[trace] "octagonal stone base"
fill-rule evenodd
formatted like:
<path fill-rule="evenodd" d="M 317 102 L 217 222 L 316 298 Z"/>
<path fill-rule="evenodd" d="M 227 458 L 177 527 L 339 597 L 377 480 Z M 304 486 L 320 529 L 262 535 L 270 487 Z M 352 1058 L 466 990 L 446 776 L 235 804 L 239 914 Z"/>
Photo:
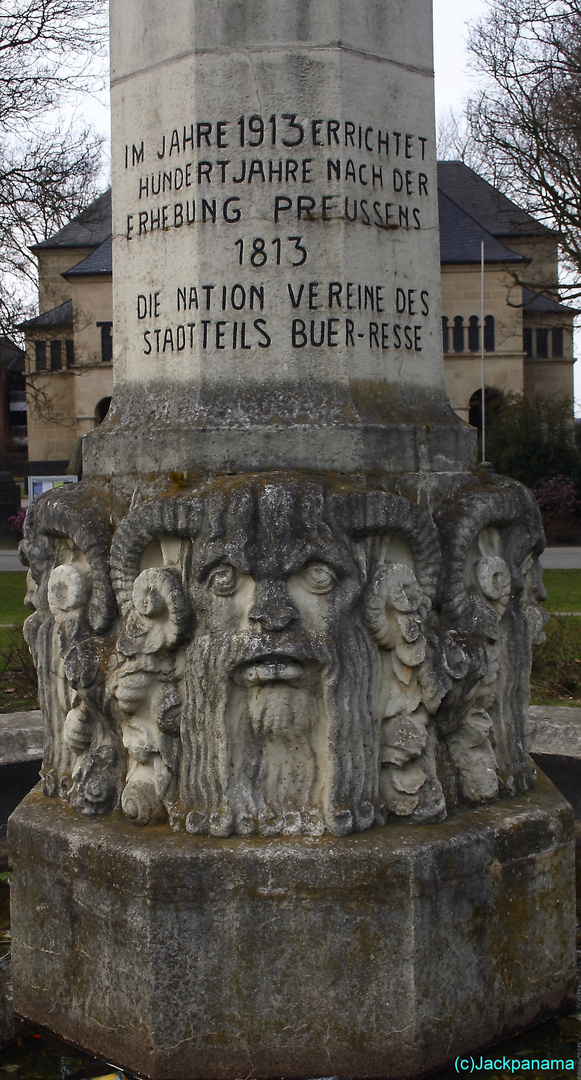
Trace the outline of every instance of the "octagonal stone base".
<path fill-rule="evenodd" d="M 575 977 L 573 817 L 569 806 L 543 777 L 534 792 L 484 809 L 465 811 L 442 825 L 382 828 L 340 839 L 221 839 L 176 835 L 163 825 L 143 832 L 125 820 L 89 820 L 35 789 L 12 816 L 14 1001 L 16 1012 L 127 1069 L 163 1080 L 214 1078 L 342 1075 L 390 1078 L 419 1075 L 574 1003 Z"/>

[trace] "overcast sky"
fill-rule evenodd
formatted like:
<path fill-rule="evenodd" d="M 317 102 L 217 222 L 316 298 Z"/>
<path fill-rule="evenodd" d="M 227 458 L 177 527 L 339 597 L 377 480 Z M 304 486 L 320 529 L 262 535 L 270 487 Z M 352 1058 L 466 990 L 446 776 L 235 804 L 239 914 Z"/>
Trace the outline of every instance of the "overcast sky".
<path fill-rule="evenodd" d="M 436 82 L 436 115 L 440 116 L 442 112 L 447 113 L 451 106 L 456 111 L 461 110 L 462 103 L 474 85 L 474 76 L 470 76 L 467 67 L 466 41 L 468 32 L 466 23 L 485 13 L 486 7 L 485 0 L 433 0 L 434 16 L 434 51 Z"/>
<path fill-rule="evenodd" d="M 471 81 L 467 68 L 466 40 L 467 36 L 466 22 L 481 15 L 485 9 L 485 0 L 433 0 L 434 16 L 434 42 L 436 81 L 436 111 L 437 117 L 451 107 L 460 112 L 464 100 L 470 91 Z M 90 102 L 84 101 L 82 113 L 93 122 L 103 134 L 109 134 L 108 95 L 104 94 Z"/>

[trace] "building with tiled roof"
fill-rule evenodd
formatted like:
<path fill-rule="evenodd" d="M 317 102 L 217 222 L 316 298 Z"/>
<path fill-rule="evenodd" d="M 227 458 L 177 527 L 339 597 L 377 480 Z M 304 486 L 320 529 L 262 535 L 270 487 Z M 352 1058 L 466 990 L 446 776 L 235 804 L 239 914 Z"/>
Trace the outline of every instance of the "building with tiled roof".
<path fill-rule="evenodd" d="M 108 190 L 76 218 L 48 239 L 34 246 L 39 272 L 39 315 L 21 324 L 26 337 L 30 389 L 28 400 L 28 439 L 29 475 L 79 472 L 81 437 L 103 419 L 109 405 L 112 391 L 112 309 L 111 194 Z"/>
<path fill-rule="evenodd" d="M 558 246 L 555 234 L 458 160 L 438 163 L 442 280 L 443 336 L 446 382 L 452 406 L 463 419 L 479 424 L 481 409 L 481 256 L 484 242 L 484 307 L 485 384 L 491 397 L 499 390 L 543 396 L 557 395 L 573 397 L 573 323 L 576 311 L 562 304 L 555 290 L 558 279 Z"/>
<path fill-rule="evenodd" d="M 479 423 L 481 391 L 481 343 L 484 335 L 486 394 L 501 390 L 532 394 L 573 394 L 573 319 L 576 312 L 562 304 L 555 290 L 558 271 L 558 248 L 555 235 L 462 163 L 447 160 L 438 166 L 442 280 L 443 339 L 446 382 L 452 405 L 463 419 Z M 29 453 L 31 473 L 77 471 L 80 463 L 80 438 L 104 417 L 112 391 L 112 234 L 110 192 L 106 192 L 72 222 L 34 249 L 39 265 L 39 315 L 23 324 L 33 387 L 29 413 Z M 481 263 L 482 243 L 484 247 L 485 319 L 481 327 Z"/>
<path fill-rule="evenodd" d="M 54 251 L 60 249 L 66 250 L 87 248 L 92 250 L 98 247 L 111 233 L 112 212 L 111 207 L 111 193 L 110 188 L 97 198 L 90 206 L 80 213 L 77 217 L 48 239 L 33 246 L 31 250 L 37 253 L 47 250 Z"/>

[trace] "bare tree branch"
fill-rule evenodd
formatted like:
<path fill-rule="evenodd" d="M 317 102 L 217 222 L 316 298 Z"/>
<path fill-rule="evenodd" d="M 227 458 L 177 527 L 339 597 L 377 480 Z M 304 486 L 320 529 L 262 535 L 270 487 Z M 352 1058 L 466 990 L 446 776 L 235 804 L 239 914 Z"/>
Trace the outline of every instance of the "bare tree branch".
<path fill-rule="evenodd" d="M 473 158 L 478 159 L 478 171 L 557 234 L 565 266 L 575 283 L 569 286 L 570 295 L 581 294 L 581 0 L 488 0 L 488 14 L 473 26 L 469 42 L 473 68 L 485 77 L 482 90 L 468 101 L 467 118 Z"/>
<path fill-rule="evenodd" d="M 36 266 L 29 247 L 47 238 L 83 209 L 96 196 L 102 142 L 87 126 L 63 121 L 59 112 L 78 93 L 95 91 L 103 82 L 103 57 L 106 50 L 107 0 L 0 0 L 0 335 L 18 336 L 14 326 L 29 314 L 25 297 L 30 295 L 30 285 L 36 281 Z"/>

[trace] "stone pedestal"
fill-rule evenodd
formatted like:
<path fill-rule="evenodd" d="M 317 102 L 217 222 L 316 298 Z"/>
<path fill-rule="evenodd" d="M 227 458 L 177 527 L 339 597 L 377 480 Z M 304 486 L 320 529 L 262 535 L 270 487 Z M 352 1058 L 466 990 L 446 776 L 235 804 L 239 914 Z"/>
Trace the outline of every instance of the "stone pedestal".
<path fill-rule="evenodd" d="M 441 826 L 380 829 L 348 838 L 246 840 L 179 837 L 161 825 L 146 834 L 125 821 L 91 821 L 34 791 L 10 820 L 14 868 L 13 914 L 16 1011 L 101 1056 L 157 1080 L 222 1080 L 249 1075 L 262 1077 L 334 1075 L 395 1078 L 420 1075 L 575 1003 L 574 912 L 569 903 L 574 877 L 572 810 L 544 778 L 533 795 L 502 801 L 491 808 L 464 812 Z"/>
<path fill-rule="evenodd" d="M 459 1053 L 500 1037 L 571 1001 L 574 952 L 573 840 L 569 812 L 561 800 L 536 789 L 526 736 L 531 648 L 542 636 L 541 520 L 531 492 L 511 481 L 472 469 L 475 435 L 453 413 L 445 395 L 441 338 L 430 0 L 111 0 L 112 48 L 115 392 L 107 420 L 84 441 L 84 480 L 36 501 L 27 517 L 22 552 L 30 567 L 31 615 L 24 630 L 37 665 L 45 733 L 42 787 L 14 815 L 14 980 L 16 1009 L 72 1040 L 159 1080 L 345 1074 L 396 1078 L 430 1071 Z"/>

